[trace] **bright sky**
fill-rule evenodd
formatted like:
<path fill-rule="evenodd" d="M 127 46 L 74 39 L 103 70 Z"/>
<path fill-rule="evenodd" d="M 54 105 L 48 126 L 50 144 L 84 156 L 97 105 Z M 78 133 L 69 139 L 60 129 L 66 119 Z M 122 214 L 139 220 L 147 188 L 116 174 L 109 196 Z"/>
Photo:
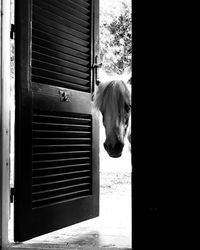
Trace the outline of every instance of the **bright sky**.
<path fill-rule="evenodd" d="M 124 2 L 131 8 L 131 0 L 99 0 L 100 2 L 100 23 L 101 21 L 101 13 L 107 13 L 107 23 L 113 22 L 112 21 L 114 16 L 119 16 L 121 12 L 121 7 L 122 7 L 121 3 Z"/>
<path fill-rule="evenodd" d="M 106 9 L 111 11 L 112 12 L 114 10 L 118 12 L 116 13 L 117 15 L 120 11 L 121 4 L 119 3 L 123 2 L 127 3 L 131 8 L 131 0 L 100 0 L 100 9 Z"/>
<path fill-rule="evenodd" d="M 120 1 L 118 0 L 111 0 L 113 1 L 105 0 L 100 0 L 100 9 L 110 10 L 112 11 L 113 9 L 117 9 L 117 11 L 119 11 L 120 3 Z"/>

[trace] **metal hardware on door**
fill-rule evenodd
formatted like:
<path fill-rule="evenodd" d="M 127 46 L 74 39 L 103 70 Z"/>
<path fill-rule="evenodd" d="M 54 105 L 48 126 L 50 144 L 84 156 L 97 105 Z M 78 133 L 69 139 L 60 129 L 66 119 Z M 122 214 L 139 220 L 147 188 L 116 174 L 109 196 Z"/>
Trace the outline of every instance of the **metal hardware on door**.
<path fill-rule="evenodd" d="M 102 63 L 99 59 L 99 56 L 97 55 L 96 54 L 93 65 L 92 66 L 93 70 L 94 68 L 94 72 L 95 82 L 97 86 L 100 84 L 99 75 L 99 70 L 98 69 L 102 67 Z"/>
<path fill-rule="evenodd" d="M 72 101 L 71 98 L 71 93 L 68 91 L 60 91 L 59 89 L 60 101 L 65 102 L 71 102 Z"/>
<path fill-rule="evenodd" d="M 102 67 L 102 63 L 94 63 L 92 66 L 92 68 L 101 68 Z"/>

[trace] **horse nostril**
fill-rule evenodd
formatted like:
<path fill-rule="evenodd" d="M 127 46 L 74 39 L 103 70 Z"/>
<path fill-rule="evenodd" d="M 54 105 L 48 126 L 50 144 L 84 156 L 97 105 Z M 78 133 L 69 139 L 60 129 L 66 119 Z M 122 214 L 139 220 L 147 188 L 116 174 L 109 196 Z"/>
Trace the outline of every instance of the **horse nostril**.
<path fill-rule="evenodd" d="M 104 147 L 107 152 L 109 148 L 107 144 L 105 143 L 104 142 Z"/>
<path fill-rule="evenodd" d="M 123 147 L 124 147 L 124 143 L 118 142 L 117 142 L 115 146 L 115 149 L 119 151 L 122 151 Z"/>

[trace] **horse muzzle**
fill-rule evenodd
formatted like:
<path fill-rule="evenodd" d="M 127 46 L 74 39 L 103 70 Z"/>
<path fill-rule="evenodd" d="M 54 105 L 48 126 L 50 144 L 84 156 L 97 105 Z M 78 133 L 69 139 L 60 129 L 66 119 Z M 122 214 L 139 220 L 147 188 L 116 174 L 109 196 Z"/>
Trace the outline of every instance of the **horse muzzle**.
<path fill-rule="evenodd" d="M 110 143 L 106 140 L 104 144 L 104 147 L 107 152 L 108 153 L 110 157 L 117 158 L 121 156 L 123 150 L 124 144 L 123 142 L 117 141 L 116 143 L 112 144 Z"/>

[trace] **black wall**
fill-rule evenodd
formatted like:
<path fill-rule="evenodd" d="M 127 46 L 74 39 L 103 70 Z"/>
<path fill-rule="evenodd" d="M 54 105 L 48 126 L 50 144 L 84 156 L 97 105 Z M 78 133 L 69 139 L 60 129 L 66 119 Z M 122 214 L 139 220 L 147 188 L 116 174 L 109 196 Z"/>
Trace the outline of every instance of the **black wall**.
<path fill-rule="evenodd" d="M 193 39 L 192 34 L 193 15 L 190 10 L 194 8 L 183 1 L 133 1 L 133 99 L 132 122 L 133 126 L 132 139 L 133 144 L 132 151 L 133 173 L 133 249 L 179 249 L 183 245 L 190 244 L 189 235 L 192 229 L 190 225 L 193 206 L 191 201 L 192 191 L 191 185 L 194 175 L 190 153 L 191 149 L 190 137 L 191 131 L 190 127 L 191 123 L 190 96 L 192 92 L 193 75 L 192 56 Z"/>

